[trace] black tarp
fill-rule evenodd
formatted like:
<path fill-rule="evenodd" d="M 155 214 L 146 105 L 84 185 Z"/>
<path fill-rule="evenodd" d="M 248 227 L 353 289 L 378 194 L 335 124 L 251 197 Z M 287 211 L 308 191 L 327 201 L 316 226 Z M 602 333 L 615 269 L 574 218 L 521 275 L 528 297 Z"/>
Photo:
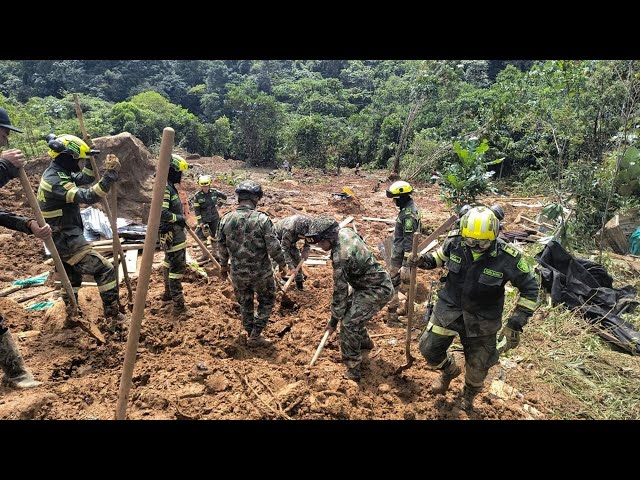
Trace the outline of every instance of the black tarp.
<path fill-rule="evenodd" d="M 629 285 L 619 289 L 612 287 L 613 280 L 604 267 L 592 261 L 573 257 L 557 241 L 550 241 L 535 258 L 539 264 L 542 277 L 542 287 L 549 293 L 554 304 L 564 304 L 570 308 L 576 308 L 588 322 L 597 327 L 598 334 L 606 340 L 635 355 L 640 354 L 640 333 L 632 324 L 620 318 L 621 312 L 632 312 L 639 303 L 635 298 L 637 290 Z"/>

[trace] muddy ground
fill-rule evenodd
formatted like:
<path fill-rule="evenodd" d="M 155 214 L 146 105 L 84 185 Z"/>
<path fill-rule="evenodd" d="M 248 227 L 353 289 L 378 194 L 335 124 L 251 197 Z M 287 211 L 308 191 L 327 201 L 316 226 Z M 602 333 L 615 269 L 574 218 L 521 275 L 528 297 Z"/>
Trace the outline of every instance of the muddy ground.
<path fill-rule="evenodd" d="M 185 318 L 172 318 L 170 304 L 162 301 L 163 286 L 159 265 L 163 253 L 157 252 L 149 289 L 127 412 L 128 419 L 521 419 L 541 418 L 567 401 L 549 393 L 527 365 L 512 365 L 506 376 L 504 363 L 492 368 L 474 410 L 468 413 L 459 408 L 463 377 L 455 379 L 447 395 L 431 395 L 428 387 L 437 374 L 427 369 L 417 345 L 418 331 L 413 332 L 411 351 L 416 362 L 399 376 L 392 372 L 405 361 L 405 329 L 389 329 L 382 321 L 384 310 L 373 318 L 368 328 L 376 344 L 370 352 L 365 351 L 361 384 L 343 379 L 338 340 L 333 335 L 315 366 L 308 366 L 330 316 L 333 271 L 330 265 L 304 267 L 308 278 L 304 291 L 290 290 L 295 306 L 285 309 L 278 302 L 265 333 L 274 342 L 271 348 L 248 349 L 232 287 L 211 274 L 209 281 L 191 274 L 183 282 L 189 313 Z M 99 324 L 108 338 L 103 346 L 78 328 L 62 329 L 62 316 L 57 306 L 48 313 L 24 310 L 19 292 L 0 299 L 12 333 L 16 336 L 27 365 L 44 385 L 24 392 L 0 386 L 0 419 L 114 419 L 127 334 L 106 332 L 97 288 L 84 286 L 80 293 L 80 305 L 85 317 Z M 383 192 L 389 183 L 382 173 L 366 173 L 343 169 L 340 177 L 315 171 L 294 170 L 294 176 L 270 175 L 268 170 L 244 170 L 244 163 L 214 157 L 191 160 L 197 165 L 181 185 L 189 197 L 197 188 L 193 175 L 206 172 L 214 175 L 214 187 L 227 193 L 230 199 L 220 212 L 234 208 L 233 186 L 227 181 L 232 177 L 248 177 L 262 182 L 266 194 L 259 208 L 269 213 L 273 220 L 299 212 L 313 214 L 330 213 L 340 220 L 354 215 L 356 228 L 379 260 L 383 261 L 376 246 L 389 234 L 390 224 L 362 221 L 362 217 L 396 218 L 397 210 Z M 54 270 L 52 265 L 44 264 L 41 241 L 1 228 L 0 289 L 9 286 L 11 281 Z M 435 228 L 452 214 L 439 199 L 437 185 L 418 185 L 415 197 L 427 224 Z M 4 186 L 0 207 L 30 216 L 18 179 Z M 419 271 L 418 301 L 425 302 L 431 280 L 438 279 L 442 271 Z M 498 377 L 514 385 L 519 392 L 507 399 L 490 392 L 490 384 L 502 384 Z M 358 195 L 355 201 L 334 200 L 330 194 L 340 192 L 347 185 Z M 507 224 L 518 213 L 512 208 L 505 208 Z M 127 293 L 123 282 L 120 292 L 122 304 L 127 304 Z M 33 186 L 39 182 L 38 172 L 30 171 Z M 197 248 L 188 248 L 194 258 L 200 255 Z M 52 295 L 44 293 L 40 301 Z M 425 306 L 417 306 L 419 315 Z"/>

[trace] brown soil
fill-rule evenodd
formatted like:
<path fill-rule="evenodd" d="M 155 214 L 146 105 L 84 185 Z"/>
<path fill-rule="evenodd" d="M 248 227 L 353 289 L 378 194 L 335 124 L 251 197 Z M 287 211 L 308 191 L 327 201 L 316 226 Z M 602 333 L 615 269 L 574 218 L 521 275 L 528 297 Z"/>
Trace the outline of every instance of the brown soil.
<path fill-rule="evenodd" d="M 486 389 L 476 401 L 476 409 L 469 414 L 459 408 L 463 377 L 456 378 L 446 395 L 433 396 L 428 389 L 436 374 L 428 369 L 414 339 L 411 344 L 414 365 L 398 376 L 392 372 L 405 361 L 405 330 L 387 328 L 380 312 L 370 321 L 369 330 L 377 345 L 365 356 L 361 385 L 343 379 L 338 339 L 332 336 L 315 367 L 308 366 L 330 316 L 332 268 L 328 265 L 304 268 L 309 277 L 302 292 L 292 289 L 289 294 L 296 304 L 288 310 L 277 304 L 265 335 L 274 342 L 271 348 L 248 349 L 232 288 L 213 276 L 208 283 L 193 276 L 185 279 L 184 285 L 189 314 L 183 318 L 173 318 L 170 304 L 162 301 L 163 286 L 160 270 L 153 269 L 127 411 L 129 419 L 519 419 L 532 418 L 521 408 L 528 402 L 544 413 L 565 400 L 537 392 L 530 382 L 519 399 L 502 400 L 488 392 L 488 386 L 499 371 L 498 365 L 490 371 Z M 0 386 L 0 418 L 73 419 L 114 419 L 126 342 L 123 334 L 106 333 L 107 343 L 100 345 L 80 329 L 62 329 L 61 311 L 46 314 L 24 310 L 21 305 L 6 297 L 0 300 L 13 335 L 34 330 L 41 332 L 18 341 L 28 366 L 43 386 L 23 392 Z M 388 234 L 389 224 L 360 221 L 362 216 L 395 218 L 397 210 L 385 196 L 386 181 L 377 190 L 378 176 L 363 173 L 358 177 L 346 168 L 339 177 L 294 170 L 294 176 L 282 181 L 268 182 L 268 170 L 243 171 L 251 178 L 262 181 L 266 194 L 260 208 L 276 219 L 301 211 L 310 214 L 333 213 L 339 221 L 353 214 L 358 231 L 380 260 L 377 246 Z M 8 287 L 11 281 L 54 269 L 51 265 L 44 265 L 40 242 L 2 228 L 0 288 Z M 435 228 L 451 214 L 439 200 L 437 186 L 417 185 L 416 199 L 429 225 Z M 200 165 L 191 174 L 206 172 L 214 175 L 214 187 L 230 195 L 223 212 L 234 207 L 233 187 L 217 180 L 220 173 L 238 171 L 242 164 L 217 157 L 193 160 Z M 98 292 L 94 286 L 81 289 L 80 305 L 85 317 L 103 327 Z M 19 182 L 15 179 L 4 188 L 0 207 L 30 216 L 29 210 L 22 202 Z M 440 271 L 419 271 L 419 300 L 425 300 L 431 280 L 439 278 Z M 345 186 L 351 187 L 357 196 L 356 202 L 337 203 L 330 198 Z M 181 187 L 190 195 L 197 189 L 194 178 L 186 176 Z M 526 380 L 532 373 L 518 366 L 513 371 Z M 37 171 L 30 171 L 34 187 L 40 179 Z M 121 285 L 121 301 L 126 304 L 126 288 Z M 189 250 L 193 257 L 199 256 L 197 250 Z"/>

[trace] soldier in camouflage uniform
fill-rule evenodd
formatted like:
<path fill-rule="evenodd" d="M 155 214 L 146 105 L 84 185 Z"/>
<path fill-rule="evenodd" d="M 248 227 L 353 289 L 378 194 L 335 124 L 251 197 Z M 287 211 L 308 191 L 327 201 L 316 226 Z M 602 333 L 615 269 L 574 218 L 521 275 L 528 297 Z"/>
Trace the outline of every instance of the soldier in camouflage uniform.
<path fill-rule="evenodd" d="M 38 386 L 42 383 L 36 380 L 27 368 L 17 345 L 5 323 L 4 315 L 0 311 L 0 367 L 4 371 L 3 383 L 9 386 L 19 388 L 30 388 Z M 33 233 L 38 238 L 47 238 L 51 236 L 51 229 L 48 224 L 40 228 L 35 220 L 16 215 L 0 209 L 0 225 L 13 230 L 29 234 Z M 4 186 L 7 182 L 19 175 L 19 170 L 24 164 L 24 154 L 18 149 L 8 149 L 3 151 L 0 157 L 0 187 Z M 0 108 L 0 147 L 8 146 L 8 138 L 10 131 L 23 132 L 12 125 L 5 109 Z"/>
<path fill-rule="evenodd" d="M 412 251 L 413 234 L 418 232 L 420 215 L 417 207 L 411 196 L 413 189 L 409 183 L 402 181 L 396 181 L 386 191 L 386 196 L 393 199 L 399 210 L 395 225 L 392 251 L 389 270 L 394 288 L 394 295 L 388 306 L 387 317 L 387 325 L 391 327 L 402 326 L 398 320 L 399 294 L 402 284 L 408 284 L 410 275 L 406 263 Z"/>
<path fill-rule="evenodd" d="M 362 349 L 371 349 L 374 345 L 366 328 L 367 322 L 392 298 L 394 289 L 388 272 L 376 260 L 360 236 L 348 228 L 340 228 L 338 223 L 331 217 L 320 217 L 312 221 L 306 238 L 309 243 L 314 243 L 327 252 L 331 250 L 334 286 L 330 320 L 326 328 L 332 332 L 341 321 L 340 340 L 342 359 L 346 366 L 345 378 L 359 382 L 361 378 Z"/>
<path fill-rule="evenodd" d="M 286 264 L 284 255 L 275 233 L 272 221 L 267 214 L 256 210 L 257 204 L 263 195 L 261 186 L 253 181 L 242 181 L 235 190 L 239 205 L 236 210 L 226 213 L 221 219 L 216 236 L 223 280 L 230 274 L 236 298 L 242 310 L 242 320 L 243 326 L 248 335 L 247 343 L 248 347 L 257 347 L 268 346 L 272 344 L 261 333 L 267 324 L 276 299 L 276 289 L 270 257 L 280 268 L 282 275 L 286 274 Z M 254 293 L 258 300 L 258 311 L 256 316 L 254 310 Z M 229 270 L 229 259 L 231 263 Z"/>
<path fill-rule="evenodd" d="M 306 260 L 309 256 L 310 250 L 309 244 L 305 241 L 301 253 L 298 249 L 296 245 L 299 239 L 304 239 L 308 231 L 311 220 L 310 217 L 303 215 L 293 215 L 277 221 L 274 226 L 277 238 L 280 242 L 287 264 L 291 270 L 295 269 L 302 259 Z M 297 289 L 302 290 L 305 278 L 302 266 L 296 275 L 295 281 Z"/>
<path fill-rule="evenodd" d="M 186 245 L 187 247 L 185 228 L 186 222 L 182 202 L 175 185 L 181 182 L 182 172 L 188 169 L 188 164 L 183 158 L 176 154 L 172 154 L 162 208 L 159 228 L 160 244 L 165 253 L 165 257 L 162 264 L 165 290 L 162 300 L 167 301 L 173 301 L 173 314 L 180 315 L 186 313 L 186 309 L 181 281 L 186 268 Z"/>
<path fill-rule="evenodd" d="M 198 183 L 201 188 L 192 198 L 192 204 L 194 208 L 196 219 L 198 225 L 195 231 L 196 235 L 205 243 L 208 236 L 214 236 L 216 232 L 219 221 L 219 214 L 217 209 L 218 199 L 227 200 L 227 195 L 220 191 L 211 188 L 211 175 L 200 175 L 198 179 Z M 198 263 L 208 258 L 203 251 L 203 255 L 197 259 Z M 217 253 L 214 247 L 214 255 Z"/>
<path fill-rule="evenodd" d="M 77 293 L 81 285 L 83 274 L 92 275 L 96 281 L 103 304 L 104 314 L 107 319 L 115 322 L 115 326 L 120 325 L 125 318 L 119 311 L 119 294 L 115 271 L 112 263 L 95 250 L 83 235 L 83 224 L 80 212 L 80 204 L 93 204 L 105 197 L 113 184 L 117 181 L 120 163 L 115 155 L 108 155 L 105 164 L 106 171 L 100 181 L 89 188 L 81 188 L 77 185 L 86 185 L 95 181 L 95 175 L 88 161 L 81 171 L 78 159 L 88 159 L 88 155 L 99 153 L 90 149 L 88 145 L 79 138 L 72 135 L 56 136 L 51 134 L 47 137 L 49 148 L 49 154 L 53 159 L 49 166 L 42 175 L 38 190 L 37 197 L 43 216 L 52 229 L 54 242 L 72 286 L 77 301 Z M 67 326 L 75 326 L 74 320 L 67 318 Z M 68 302 L 66 291 L 62 297 Z"/>
<path fill-rule="evenodd" d="M 461 368 L 457 365 L 453 356 L 447 351 L 455 336 L 459 335 L 464 350 L 466 369 L 462 403 L 465 409 L 472 408 L 473 399 L 481 390 L 489 368 L 498 362 L 499 353 L 496 344 L 496 335 L 502 325 L 502 317 L 504 305 L 504 286 L 509 280 L 521 293 L 515 310 L 500 333 L 500 340 L 505 342 L 504 352 L 518 345 L 521 331 L 537 307 L 538 284 L 527 263 L 516 248 L 497 238 L 499 223 L 494 213 L 486 207 L 476 207 L 469 210 L 461 219 L 461 229 L 451 231 L 442 247 L 434 252 L 419 256 L 416 261 L 409 260 L 409 266 L 416 265 L 421 268 L 430 269 L 446 265 L 449 271 L 445 286 L 439 293 L 433 316 L 422 336 L 419 345 L 429 367 L 441 371 L 441 375 L 432 386 L 432 393 L 445 393 L 451 381 L 461 373 Z"/>

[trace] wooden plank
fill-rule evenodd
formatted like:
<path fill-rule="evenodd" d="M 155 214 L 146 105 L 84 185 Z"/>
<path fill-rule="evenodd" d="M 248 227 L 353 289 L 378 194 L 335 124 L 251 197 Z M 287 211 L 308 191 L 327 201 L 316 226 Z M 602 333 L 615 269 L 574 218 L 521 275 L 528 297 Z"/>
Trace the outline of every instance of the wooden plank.
<path fill-rule="evenodd" d="M 354 220 L 354 218 L 353 216 L 349 216 L 341 222 L 340 221 L 339 225 L 341 228 L 346 226 L 348 224 Z"/>
<path fill-rule="evenodd" d="M 51 292 L 57 290 L 49 285 L 42 285 L 30 288 L 29 290 L 18 292 L 8 297 L 10 298 L 18 303 L 22 303 L 23 302 L 31 299 Z"/>
<path fill-rule="evenodd" d="M 393 219 L 387 219 L 372 217 L 362 217 L 362 220 L 366 221 L 377 222 L 381 222 L 389 224 L 395 224 L 397 220 Z"/>
<path fill-rule="evenodd" d="M 113 241 L 113 239 L 109 239 L 105 240 L 100 240 L 91 242 L 92 245 L 95 246 L 112 245 Z M 124 239 L 120 238 L 120 243 L 124 242 Z"/>
<path fill-rule="evenodd" d="M 428 246 L 431 242 L 439 237 L 443 233 L 449 229 L 455 222 L 458 218 L 457 214 L 452 214 L 447 220 L 434 230 L 434 232 L 430 235 L 418 245 L 418 251 L 421 251 Z"/>
<path fill-rule="evenodd" d="M 125 255 L 125 260 L 128 273 L 137 273 L 137 261 L 139 249 L 135 250 L 128 250 Z"/>
<path fill-rule="evenodd" d="M 84 280 L 81 284 L 81 287 L 84 287 L 97 286 L 97 283 L 95 282 L 84 282 Z M 57 280 L 53 282 L 56 285 L 60 285 L 61 283 L 61 282 Z"/>
<path fill-rule="evenodd" d="M 145 244 L 141 243 L 138 243 L 134 244 L 123 244 L 121 248 L 125 251 L 130 250 L 139 250 L 143 248 Z M 102 245 L 94 247 L 95 250 L 99 252 L 110 252 L 113 250 L 112 245 Z"/>
<path fill-rule="evenodd" d="M 422 255 L 425 253 L 426 253 L 436 246 L 438 244 L 438 240 L 436 239 L 434 239 L 429 245 L 419 252 L 420 255 Z"/>
<path fill-rule="evenodd" d="M 309 266 L 318 265 L 326 265 L 328 261 L 312 259 L 309 259 L 304 262 L 304 265 L 311 265 Z"/>

